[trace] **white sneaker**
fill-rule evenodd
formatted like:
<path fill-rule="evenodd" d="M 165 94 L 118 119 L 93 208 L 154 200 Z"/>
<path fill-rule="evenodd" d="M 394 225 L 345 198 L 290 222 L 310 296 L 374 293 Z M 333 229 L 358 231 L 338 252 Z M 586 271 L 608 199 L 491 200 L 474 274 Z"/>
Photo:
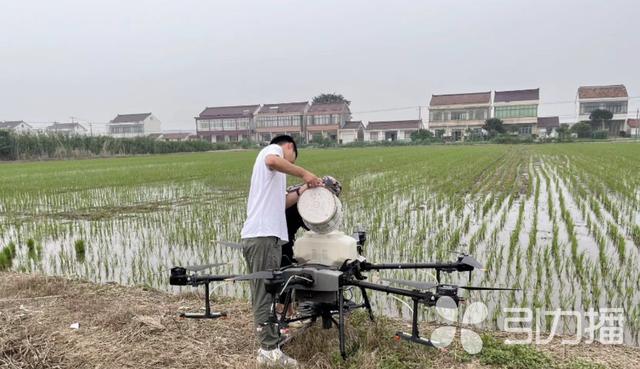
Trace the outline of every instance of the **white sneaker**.
<path fill-rule="evenodd" d="M 264 365 L 268 367 L 289 367 L 298 368 L 298 362 L 294 359 L 290 357 L 285 354 L 278 348 L 271 350 L 267 350 L 259 349 L 258 352 L 257 361 L 259 365 Z"/>

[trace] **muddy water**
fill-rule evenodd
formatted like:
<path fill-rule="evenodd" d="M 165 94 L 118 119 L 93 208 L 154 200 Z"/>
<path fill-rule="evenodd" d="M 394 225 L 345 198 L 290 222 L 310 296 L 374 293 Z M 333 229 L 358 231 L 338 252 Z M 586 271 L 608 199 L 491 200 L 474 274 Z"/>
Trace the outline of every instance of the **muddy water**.
<path fill-rule="evenodd" d="M 370 196 L 343 194 L 345 217 L 343 229 L 347 235 L 360 228 L 368 230 L 366 257 L 372 262 L 413 262 L 433 260 L 455 260 L 456 252 L 474 249 L 473 255 L 488 267 L 485 272 L 474 273 L 470 282 L 467 275 L 445 275 L 442 281 L 459 284 L 513 286 L 521 287 L 523 292 L 462 292 L 469 300 L 487 302 L 490 320 L 483 324 L 491 328 L 504 318 L 503 308 L 538 306 L 547 310 L 562 309 L 583 311 L 607 307 L 624 307 L 626 320 L 626 342 L 637 344 L 640 310 L 638 249 L 627 235 L 628 224 L 619 224 L 626 241 L 625 258 L 620 260 L 618 249 L 607 233 L 607 224 L 616 221 L 600 201 L 601 221 L 588 204 L 583 212 L 579 207 L 583 200 L 559 171 L 557 163 L 540 159 L 527 164 L 520 171 L 528 175 L 520 180 L 525 184 L 531 175 L 534 188 L 528 193 L 519 190 L 500 196 L 482 191 L 461 195 L 427 187 L 414 187 L 380 172 L 355 178 L 348 184 L 350 188 L 386 188 Z M 168 271 L 171 266 L 223 262 L 229 263 L 210 272 L 222 274 L 244 273 L 244 263 L 239 251 L 216 245 L 215 240 L 238 241 L 246 206 L 244 192 L 219 192 L 200 181 L 179 185 L 151 185 L 128 189 L 106 188 L 75 192 L 63 192 L 36 198 L 17 198 L 12 202 L 3 204 L 3 226 L 0 238 L 3 244 L 13 241 L 19 246 L 12 269 L 83 278 L 99 282 L 113 281 L 131 285 L 142 284 L 174 292 L 181 289 L 168 287 Z M 383 294 L 373 293 L 372 298 L 376 311 L 387 315 L 409 317 L 410 311 L 405 302 Z M 383 271 L 376 277 L 434 281 L 435 275 L 429 270 L 410 271 Z M 248 284 L 227 284 L 216 285 L 216 293 L 239 297 L 248 297 Z M 588 227 L 587 215 L 604 236 L 606 263 L 601 263 L 598 245 Z M 571 251 L 571 237 L 560 207 L 560 197 L 572 222 L 578 249 Z M 27 237 L 43 250 L 38 257 L 29 257 Z M 619 219 L 638 218 L 638 210 L 630 205 Z M 80 258 L 73 244 L 82 239 L 86 245 L 84 258 Z M 436 319 L 433 310 L 423 310 L 424 319 Z M 569 320 L 564 326 L 565 333 L 571 333 L 574 326 Z M 531 246 L 530 233 L 535 229 L 535 245 Z M 21 209 L 36 209 L 28 213 Z"/>

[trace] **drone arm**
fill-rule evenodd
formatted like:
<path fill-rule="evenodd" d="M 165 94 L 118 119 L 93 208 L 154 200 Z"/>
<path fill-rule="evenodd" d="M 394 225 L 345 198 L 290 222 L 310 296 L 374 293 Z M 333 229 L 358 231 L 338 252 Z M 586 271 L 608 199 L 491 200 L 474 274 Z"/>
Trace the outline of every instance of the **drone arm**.
<path fill-rule="evenodd" d="M 456 262 L 452 263 L 386 263 L 380 264 L 364 263 L 362 266 L 362 270 L 366 271 L 370 270 L 409 269 L 436 269 L 446 271 L 463 270 L 469 266 Z"/>

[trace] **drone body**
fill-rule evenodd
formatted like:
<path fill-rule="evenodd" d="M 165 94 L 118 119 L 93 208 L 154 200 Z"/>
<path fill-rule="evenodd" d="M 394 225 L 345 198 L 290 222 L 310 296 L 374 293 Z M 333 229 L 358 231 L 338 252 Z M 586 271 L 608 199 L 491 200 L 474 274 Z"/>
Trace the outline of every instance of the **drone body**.
<path fill-rule="evenodd" d="M 418 330 L 418 312 L 420 304 L 433 308 L 441 297 L 445 297 L 454 304 L 450 307 L 455 309 L 462 300 L 458 295 L 458 289 L 477 290 L 515 290 L 508 288 L 462 286 L 440 283 L 441 273 L 470 272 L 483 267 L 478 261 L 466 254 L 460 254 L 456 260 L 451 262 L 409 263 L 392 263 L 376 264 L 368 262 L 362 254 L 366 236 L 365 232 L 359 230 L 352 238 L 336 230 L 338 223 L 334 220 L 342 218 L 340 202 L 335 195 L 328 194 L 329 190 L 318 189 L 305 191 L 300 199 L 300 213 L 311 230 L 307 232 L 295 242 L 294 253 L 298 263 L 286 267 L 243 275 L 198 275 L 199 268 L 172 267 L 170 285 L 205 285 L 205 314 L 183 314 L 184 317 L 203 318 L 215 318 L 226 315 L 222 313 L 210 313 L 209 283 L 223 281 L 243 281 L 261 279 L 265 281 L 265 290 L 273 296 L 272 316 L 268 324 L 275 324 L 282 334 L 292 322 L 309 320 L 307 327 L 321 319 L 323 328 L 338 327 L 340 352 L 346 359 L 345 335 L 346 313 L 355 309 L 364 308 L 368 311 L 370 319 L 374 318 L 367 291 L 375 291 L 407 297 L 413 301 L 412 333 L 397 332 L 395 337 L 430 346 L 435 346 L 434 342 L 421 337 Z M 409 287 L 403 288 L 365 281 L 367 272 L 394 269 L 435 269 L 437 283 L 391 279 L 385 281 Z M 303 316 L 292 318 L 276 314 L 275 304 L 283 297 L 286 312 L 295 299 Z M 352 301 L 353 295 L 345 299 L 345 290 L 354 288 L 360 289 L 362 302 Z M 225 246 L 241 249 L 243 245 L 220 241 Z M 289 341 L 292 337 L 281 338 L 281 345 Z M 194 273 L 187 274 L 188 269 Z"/>

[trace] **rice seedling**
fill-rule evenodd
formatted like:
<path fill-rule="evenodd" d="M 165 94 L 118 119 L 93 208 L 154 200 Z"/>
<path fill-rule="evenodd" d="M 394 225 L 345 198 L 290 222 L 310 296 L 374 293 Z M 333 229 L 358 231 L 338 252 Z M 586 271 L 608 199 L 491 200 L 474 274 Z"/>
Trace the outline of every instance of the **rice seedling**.
<path fill-rule="evenodd" d="M 467 250 L 483 262 L 487 271 L 472 282 L 522 286 L 528 293 L 485 297 L 493 317 L 498 317 L 500 307 L 528 304 L 551 308 L 623 301 L 629 306 L 640 299 L 638 271 L 639 248 L 626 248 L 626 242 L 640 242 L 640 227 L 634 223 L 640 204 L 640 165 L 633 160 L 640 152 L 640 145 L 593 144 L 523 146 L 448 146 L 305 150 L 299 162 L 319 175 L 331 174 L 343 182 L 344 231 L 348 234 L 361 225 L 369 231 L 365 254 L 370 261 L 415 261 L 452 259 L 451 251 Z M 166 272 L 172 265 L 224 261 L 231 263 L 216 270 L 221 273 L 241 273 L 245 265 L 237 251 L 220 248 L 214 240 L 238 241 L 245 211 L 249 178 L 256 151 L 240 151 L 55 162 L 12 163 L 0 165 L 0 202 L 1 206 L 0 269 L 37 270 L 50 274 L 78 277 L 100 282 L 111 281 L 171 290 L 166 281 Z M 375 295 L 372 300 L 378 311 L 404 315 L 402 307 L 383 295 Z M 249 295 L 246 285 L 222 285 L 217 292 L 242 298 Z M 587 297 L 580 294 L 585 284 L 592 292 Z M 433 280 L 427 273 L 417 273 L 416 278 Z M 635 319 L 630 307 L 627 320 Z M 13 239 L 13 251 L 5 251 Z M 615 259 L 621 268 L 611 268 Z M 446 276 L 456 283 L 456 275 Z"/>

